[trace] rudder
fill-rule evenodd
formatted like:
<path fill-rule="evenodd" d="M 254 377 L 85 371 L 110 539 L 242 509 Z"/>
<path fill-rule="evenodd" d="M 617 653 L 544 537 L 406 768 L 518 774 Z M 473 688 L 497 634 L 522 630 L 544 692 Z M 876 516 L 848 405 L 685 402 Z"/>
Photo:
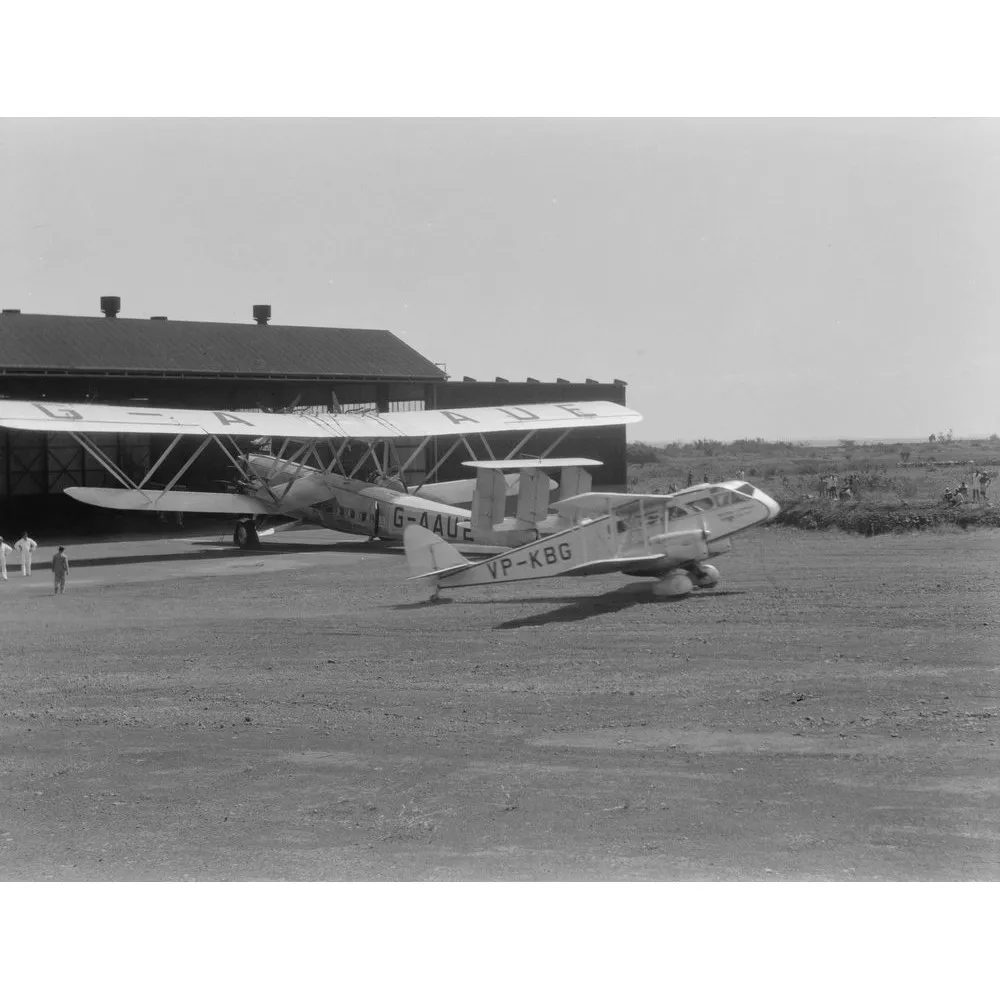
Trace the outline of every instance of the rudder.
<path fill-rule="evenodd" d="M 403 536 L 404 547 L 411 575 L 410 579 L 436 575 L 447 570 L 471 565 L 457 550 L 443 539 L 429 530 L 418 525 L 409 525 L 405 530 Z"/>

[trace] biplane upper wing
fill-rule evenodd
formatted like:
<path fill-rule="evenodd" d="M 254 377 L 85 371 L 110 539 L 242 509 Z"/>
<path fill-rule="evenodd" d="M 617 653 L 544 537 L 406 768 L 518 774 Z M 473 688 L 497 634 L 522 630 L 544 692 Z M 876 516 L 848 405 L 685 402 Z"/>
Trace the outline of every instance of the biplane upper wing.
<path fill-rule="evenodd" d="M 608 401 L 534 404 L 491 407 L 413 411 L 364 415 L 336 414 L 281 414 L 218 410 L 203 410 L 0 400 L 0 426 L 11 429 L 43 432 L 108 433 L 145 433 L 273 437 L 305 440 L 338 439 L 375 440 L 416 437 L 427 437 L 623 425 L 642 420 L 640 413 Z"/>

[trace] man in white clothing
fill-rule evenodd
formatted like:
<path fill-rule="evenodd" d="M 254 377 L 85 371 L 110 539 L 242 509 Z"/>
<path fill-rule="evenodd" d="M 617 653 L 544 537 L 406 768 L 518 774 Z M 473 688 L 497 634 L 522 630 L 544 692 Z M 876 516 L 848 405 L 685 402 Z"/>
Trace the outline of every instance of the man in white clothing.
<path fill-rule="evenodd" d="M 22 576 L 30 576 L 32 563 L 33 552 L 37 547 L 37 543 L 29 537 L 26 530 L 15 544 L 13 549 L 19 552 Z"/>
<path fill-rule="evenodd" d="M 8 579 L 7 568 L 7 557 L 13 553 L 12 548 L 4 542 L 2 536 L 0 536 L 0 579 L 5 581 Z"/>

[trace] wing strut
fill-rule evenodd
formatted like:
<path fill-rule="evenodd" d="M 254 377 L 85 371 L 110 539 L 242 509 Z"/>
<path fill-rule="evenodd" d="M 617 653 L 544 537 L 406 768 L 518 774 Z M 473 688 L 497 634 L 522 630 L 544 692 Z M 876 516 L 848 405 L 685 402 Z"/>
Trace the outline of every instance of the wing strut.
<path fill-rule="evenodd" d="M 309 451 L 312 442 L 308 440 L 286 460 L 288 465 L 299 464 Z M 268 492 L 270 492 L 276 503 L 280 504 L 288 494 L 297 480 L 296 476 L 290 475 L 289 479 L 285 486 L 280 498 L 278 497 L 268 488 Z"/>
<path fill-rule="evenodd" d="M 400 479 L 403 475 L 406 470 L 416 459 L 420 455 L 431 439 L 429 435 L 422 439 L 420 443 L 409 457 L 400 467 Z"/>
<path fill-rule="evenodd" d="M 450 446 L 434 465 L 425 475 L 417 487 L 417 491 L 422 486 L 429 482 L 431 478 L 437 471 L 458 447 L 462 440 L 461 436 Z"/>
<path fill-rule="evenodd" d="M 523 448 L 534 435 L 537 431 L 530 430 L 505 457 L 503 461 L 508 461 L 514 458 Z"/>
<path fill-rule="evenodd" d="M 495 460 L 495 455 L 485 435 L 480 433 L 479 438 L 488 456 L 488 460 Z"/>
<path fill-rule="evenodd" d="M 200 455 L 202 454 L 213 439 L 214 436 L 204 438 L 200 444 L 179 471 L 167 485 L 163 492 L 169 492 Z"/>
<path fill-rule="evenodd" d="M 559 434 L 553 443 L 542 453 L 541 458 L 546 458 L 565 438 L 569 433 L 571 429 L 567 428 Z"/>
<path fill-rule="evenodd" d="M 178 434 L 172 440 L 143 478 L 137 487 L 141 492 L 145 485 L 149 482 L 156 471 L 169 455 L 182 438 L 184 434 Z"/>
<path fill-rule="evenodd" d="M 84 433 L 70 431 L 70 436 L 94 458 L 108 472 L 128 489 L 139 490 L 138 486 L 121 470 L 116 467 L 104 454 Z M 147 494 L 140 490 L 144 497 L 148 498 Z"/>
<path fill-rule="evenodd" d="M 362 456 L 352 469 L 347 478 L 352 479 L 354 478 L 356 472 L 360 469 L 370 456 L 374 455 L 375 446 L 377 442 L 372 442 L 368 447 Z M 376 456 L 375 461 L 377 466 L 378 461 Z"/>
<path fill-rule="evenodd" d="M 331 449 L 334 451 L 333 458 L 329 465 L 324 468 L 324 473 L 329 474 L 333 472 L 335 468 L 340 468 L 340 472 L 347 479 L 346 473 L 341 463 L 341 457 L 351 442 L 350 438 L 344 440 L 336 449 Z"/>

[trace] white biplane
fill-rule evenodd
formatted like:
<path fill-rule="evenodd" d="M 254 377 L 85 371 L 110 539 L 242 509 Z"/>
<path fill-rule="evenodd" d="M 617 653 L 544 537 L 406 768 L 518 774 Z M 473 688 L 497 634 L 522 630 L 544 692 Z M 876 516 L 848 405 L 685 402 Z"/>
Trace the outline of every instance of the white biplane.
<path fill-rule="evenodd" d="M 652 589 L 656 596 L 679 597 L 697 588 L 715 587 L 721 574 L 707 559 L 730 551 L 730 536 L 776 517 L 780 506 L 769 496 L 747 482 L 733 481 L 693 487 L 668 495 L 589 493 L 558 501 L 552 505 L 564 516 L 570 516 L 578 522 L 562 531 L 473 563 L 442 539 L 418 526 L 407 526 L 403 539 L 413 579 L 427 581 L 433 586 L 432 601 L 443 588 L 521 581 L 557 576 L 577 576 L 620 572 L 628 575 L 657 577 Z"/>
<path fill-rule="evenodd" d="M 514 546 L 571 523 L 548 511 L 552 483 L 543 469 L 562 467 L 561 499 L 590 490 L 591 479 L 584 466 L 601 464 L 593 460 L 545 458 L 573 429 L 623 425 L 641 420 L 641 415 L 619 404 L 597 401 L 366 414 L 304 414 L 138 407 L 1 400 L 0 427 L 51 434 L 66 433 L 120 483 L 120 488 L 76 486 L 63 491 L 77 500 L 105 508 L 133 511 L 230 514 L 238 518 L 233 541 L 241 547 L 256 546 L 263 519 L 275 517 L 321 525 L 338 531 L 391 540 L 402 539 L 405 528 L 414 524 L 458 543 Z M 173 436 L 155 462 L 134 480 L 90 436 L 136 433 Z M 218 446 L 239 475 L 239 483 L 229 492 L 193 492 L 177 485 L 210 444 Z M 463 445 L 477 470 L 477 479 L 435 483 L 430 480 L 447 459 Z M 455 438 L 414 486 L 408 487 L 402 478 L 432 440 Z M 153 486 L 155 476 L 184 437 L 203 439 L 164 486 Z M 538 431 L 561 431 L 539 459 L 515 459 Z M 486 437 L 513 432 L 523 435 L 505 459 L 496 459 Z M 281 440 L 277 454 L 243 451 L 236 441 Z M 341 462 L 349 447 L 361 443 L 364 452 L 349 469 Z M 506 498 L 514 490 L 517 494 L 517 515 L 506 517 Z M 478 437 L 489 458 L 479 461 L 469 439 Z M 365 465 L 374 466 L 374 482 L 355 478 Z M 330 460 L 321 457 L 318 448 L 325 444 Z M 503 469 L 519 470 L 505 477 Z"/>

